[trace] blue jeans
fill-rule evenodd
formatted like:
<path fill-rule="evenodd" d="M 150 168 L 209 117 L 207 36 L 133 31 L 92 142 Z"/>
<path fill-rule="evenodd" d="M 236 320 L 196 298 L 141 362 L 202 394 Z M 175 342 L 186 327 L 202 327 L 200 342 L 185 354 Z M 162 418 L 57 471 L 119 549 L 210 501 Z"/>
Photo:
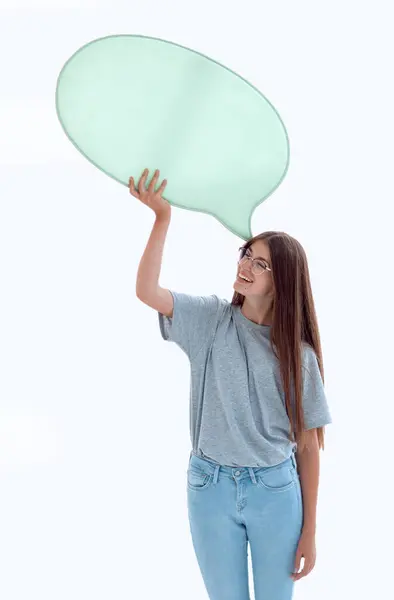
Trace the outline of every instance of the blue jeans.
<path fill-rule="evenodd" d="M 187 474 L 187 495 L 189 522 L 193 545 L 208 596 L 210 600 L 250 600 L 248 581 L 248 564 L 247 555 L 249 542 L 251 554 L 255 600 L 288 600 L 292 599 L 294 582 L 290 576 L 294 569 L 295 555 L 302 528 L 303 514 L 301 487 L 294 455 L 277 465 L 269 467 L 238 467 L 224 466 L 191 452 Z"/>

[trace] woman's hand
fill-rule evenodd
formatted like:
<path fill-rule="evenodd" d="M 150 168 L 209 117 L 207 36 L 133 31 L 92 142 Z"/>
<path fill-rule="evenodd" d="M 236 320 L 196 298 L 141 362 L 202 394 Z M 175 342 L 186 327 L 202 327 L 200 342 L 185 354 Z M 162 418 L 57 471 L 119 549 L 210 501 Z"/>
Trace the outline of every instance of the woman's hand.
<path fill-rule="evenodd" d="M 316 558 L 315 533 L 311 532 L 303 531 L 300 536 L 296 553 L 294 571 L 291 575 L 294 581 L 296 581 L 309 574 L 315 566 Z M 304 563 L 302 571 L 298 573 L 300 566 L 302 556 L 304 559 Z"/>
<path fill-rule="evenodd" d="M 135 186 L 133 177 L 130 177 L 129 182 L 129 189 L 130 193 L 144 204 L 153 210 L 158 217 L 165 215 L 169 215 L 171 212 L 171 205 L 161 196 L 167 184 L 167 180 L 165 178 L 156 192 L 155 189 L 159 176 L 159 170 L 156 170 L 152 179 L 148 187 L 146 187 L 146 183 L 149 173 L 148 169 L 145 169 L 139 181 L 137 188 Z"/>

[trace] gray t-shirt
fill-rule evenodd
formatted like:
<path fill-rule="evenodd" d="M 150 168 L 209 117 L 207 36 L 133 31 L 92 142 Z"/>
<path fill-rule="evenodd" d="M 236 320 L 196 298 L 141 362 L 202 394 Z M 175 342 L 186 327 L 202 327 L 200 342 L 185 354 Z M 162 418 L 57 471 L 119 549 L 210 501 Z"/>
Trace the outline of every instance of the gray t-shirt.
<path fill-rule="evenodd" d="M 279 362 L 273 353 L 270 343 L 270 326 L 256 324 L 242 314 L 240 307 L 216 296 L 195 296 L 171 291 L 174 301 L 173 317 L 169 318 L 159 313 L 160 332 L 164 340 L 175 342 L 188 356 L 191 367 L 190 410 L 190 435 L 193 452 L 202 457 L 206 457 L 222 465 L 259 467 L 276 465 L 289 457 L 297 445 L 287 438 L 290 431 L 290 422 L 286 412 L 283 388 L 280 377 Z M 332 422 L 315 351 L 308 345 L 303 343 L 303 402 L 305 429 L 320 427 Z"/>

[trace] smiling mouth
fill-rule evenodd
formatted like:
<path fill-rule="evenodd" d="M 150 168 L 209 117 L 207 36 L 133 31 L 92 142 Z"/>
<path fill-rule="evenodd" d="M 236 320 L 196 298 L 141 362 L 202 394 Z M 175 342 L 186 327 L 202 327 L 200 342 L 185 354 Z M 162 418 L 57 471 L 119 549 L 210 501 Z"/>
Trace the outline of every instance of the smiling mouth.
<path fill-rule="evenodd" d="M 242 275 L 238 274 L 237 277 L 238 280 L 246 284 L 251 283 L 252 283 L 252 281 L 248 281 L 242 277 L 240 276 Z"/>

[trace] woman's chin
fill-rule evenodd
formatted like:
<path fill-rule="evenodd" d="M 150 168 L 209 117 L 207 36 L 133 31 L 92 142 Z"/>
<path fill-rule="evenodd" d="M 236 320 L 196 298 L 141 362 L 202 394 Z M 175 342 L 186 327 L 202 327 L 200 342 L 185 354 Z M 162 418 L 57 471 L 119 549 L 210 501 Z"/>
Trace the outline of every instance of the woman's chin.
<path fill-rule="evenodd" d="M 233 289 L 243 295 L 245 295 L 248 285 L 240 282 L 236 279 L 233 284 Z"/>

